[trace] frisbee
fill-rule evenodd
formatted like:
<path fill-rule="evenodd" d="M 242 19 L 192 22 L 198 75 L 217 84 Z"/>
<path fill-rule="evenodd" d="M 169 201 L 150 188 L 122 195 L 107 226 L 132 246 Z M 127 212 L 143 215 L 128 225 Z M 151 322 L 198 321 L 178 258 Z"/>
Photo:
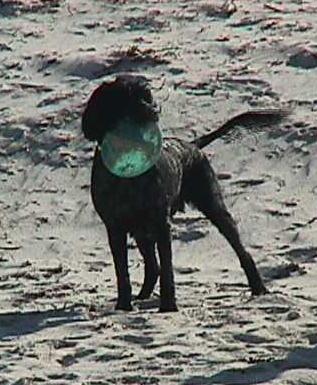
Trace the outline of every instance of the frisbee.
<path fill-rule="evenodd" d="M 143 124 L 139 124 L 129 119 L 125 119 L 118 124 L 115 129 L 108 131 L 104 137 L 101 146 L 101 156 L 104 164 L 107 169 L 116 176 L 124 178 L 131 178 L 141 175 L 154 166 L 160 155 L 162 147 L 162 135 L 156 122 L 152 122 Z"/>

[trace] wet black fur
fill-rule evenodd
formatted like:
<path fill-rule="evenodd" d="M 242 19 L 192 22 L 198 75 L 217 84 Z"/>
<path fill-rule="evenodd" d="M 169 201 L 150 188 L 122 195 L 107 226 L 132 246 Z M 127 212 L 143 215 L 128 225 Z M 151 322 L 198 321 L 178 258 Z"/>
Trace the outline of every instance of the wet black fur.
<path fill-rule="evenodd" d="M 170 218 L 175 212 L 183 209 L 186 203 L 190 203 L 203 213 L 218 229 L 226 238 L 235 251 L 246 274 L 252 294 L 258 295 L 266 291 L 251 255 L 246 251 L 240 240 L 237 228 L 224 203 L 216 176 L 204 153 L 199 149 L 217 138 L 211 133 L 204 136 L 191 143 L 174 138 L 164 139 L 164 146 L 159 160 L 155 166 L 143 175 L 133 178 L 120 178 L 110 173 L 103 164 L 98 146 L 95 151 L 92 171 L 91 190 L 94 206 L 106 226 L 111 251 L 113 255 L 117 279 L 118 291 L 117 309 L 131 310 L 131 286 L 129 278 L 127 255 L 127 234 L 132 234 L 144 259 L 145 273 L 144 282 L 138 298 L 144 299 L 150 296 L 160 275 L 160 311 L 176 311 L 176 307 L 171 245 Z M 86 138 L 101 143 L 106 130 L 114 130 L 118 121 L 127 116 L 137 121 L 158 120 L 158 112 L 145 78 L 126 76 L 119 76 L 114 82 L 103 84 L 94 91 L 89 100 L 82 117 L 82 128 Z M 224 133 L 235 124 L 220 127 L 220 134 Z M 274 118 L 274 113 L 266 112 L 264 119 Z M 156 246 L 159 255 L 160 269 L 156 256 Z M 247 114 L 241 114 L 247 119 Z M 260 112 L 258 118 L 262 118 Z"/>

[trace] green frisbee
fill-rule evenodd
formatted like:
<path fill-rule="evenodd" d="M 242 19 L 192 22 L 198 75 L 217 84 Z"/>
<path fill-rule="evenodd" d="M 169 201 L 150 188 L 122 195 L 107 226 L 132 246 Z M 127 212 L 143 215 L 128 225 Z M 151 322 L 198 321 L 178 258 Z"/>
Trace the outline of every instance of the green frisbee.
<path fill-rule="evenodd" d="M 101 144 L 101 156 L 104 164 L 109 171 L 119 177 L 126 178 L 131 178 L 141 175 L 150 169 L 156 162 L 160 156 L 162 145 L 162 137 L 158 126 L 156 122 L 152 122 L 144 124 L 138 124 L 128 119 L 125 119 L 119 123 L 115 129 L 106 133 Z"/>

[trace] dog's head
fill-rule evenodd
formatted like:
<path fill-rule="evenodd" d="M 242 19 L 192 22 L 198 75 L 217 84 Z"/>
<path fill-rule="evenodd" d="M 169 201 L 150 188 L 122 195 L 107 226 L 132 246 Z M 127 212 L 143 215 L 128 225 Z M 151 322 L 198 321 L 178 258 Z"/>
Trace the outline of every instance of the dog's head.
<path fill-rule="evenodd" d="M 152 94 L 147 80 L 144 76 L 121 75 L 111 82 L 106 82 L 102 84 L 93 92 L 88 101 L 82 117 L 82 129 L 85 137 L 89 140 L 101 143 L 104 136 L 107 131 L 115 129 L 120 120 L 127 118 L 133 120 L 137 123 L 143 124 L 149 122 L 154 122 L 158 120 L 158 110 L 156 105 L 153 100 Z"/>

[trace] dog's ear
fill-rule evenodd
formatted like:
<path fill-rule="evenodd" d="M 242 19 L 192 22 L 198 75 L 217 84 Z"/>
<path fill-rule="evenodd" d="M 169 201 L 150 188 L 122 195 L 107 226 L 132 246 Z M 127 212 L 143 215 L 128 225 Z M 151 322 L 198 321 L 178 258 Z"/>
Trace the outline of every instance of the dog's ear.
<path fill-rule="evenodd" d="M 104 97 L 105 90 L 108 85 L 105 82 L 95 89 L 89 99 L 82 116 L 82 130 L 84 134 L 85 138 L 91 141 L 100 141 L 104 134 L 102 129 L 103 119 L 104 114 L 102 111 L 102 104 Z"/>

